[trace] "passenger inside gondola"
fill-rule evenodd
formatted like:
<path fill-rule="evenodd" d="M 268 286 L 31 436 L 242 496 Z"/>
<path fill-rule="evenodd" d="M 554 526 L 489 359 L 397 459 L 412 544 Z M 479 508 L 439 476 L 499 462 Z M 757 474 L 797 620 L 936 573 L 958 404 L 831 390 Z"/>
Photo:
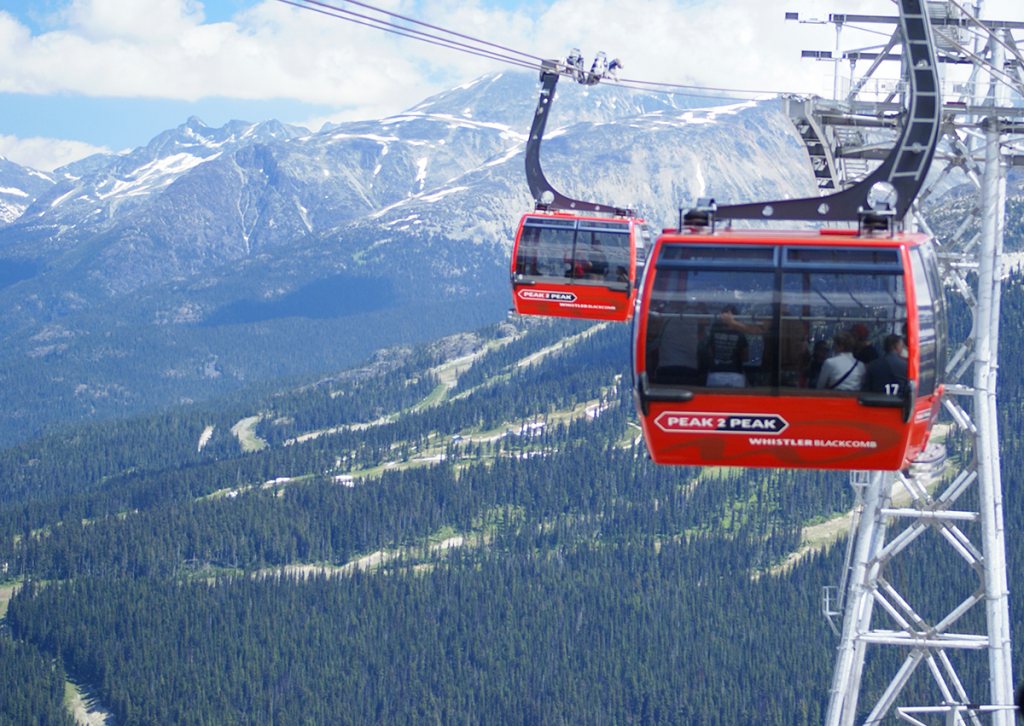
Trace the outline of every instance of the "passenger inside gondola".
<path fill-rule="evenodd" d="M 900 335 L 892 334 L 886 337 L 884 345 L 885 355 L 875 359 L 867 367 L 863 387 L 864 391 L 894 396 L 902 396 L 906 389 L 908 377 L 907 373 L 908 369 L 907 352 L 904 339 Z"/>
<path fill-rule="evenodd" d="M 566 274 L 566 258 L 571 255 L 575 232 L 572 219 L 568 225 L 553 226 L 562 220 L 540 220 L 547 226 L 524 224 L 516 261 L 516 274 L 526 277 L 564 278 Z"/>
<path fill-rule="evenodd" d="M 745 388 L 747 384 L 743 365 L 748 361 L 750 350 L 746 335 L 731 323 L 738 311 L 735 305 L 727 305 L 719 316 L 711 326 L 703 342 L 702 351 L 703 362 L 707 369 L 706 386 L 724 388 Z"/>
<path fill-rule="evenodd" d="M 701 370 L 698 351 L 711 320 L 705 303 L 691 304 L 686 298 L 686 274 L 663 274 L 655 279 L 655 286 L 659 291 L 657 303 L 652 307 L 648 325 L 648 339 L 654 344 L 648 348 L 654 364 L 648 368 L 654 371 L 655 382 L 670 385 L 701 386 L 705 384 L 707 370 Z"/>
<path fill-rule="evenodd" d="M 594 235 L 590 243 L 590 248 L 581 259 L 581 267 L 586 279 L 604 280 L 607 275 L 609 270 L 609 265 L 608 260 L 601 248 L 601 242 L 598 236 Z"/>
<path fill-rule="evenodd" d="M 613 231 L 606 229 L 593 229 L 583 225 L 598 223 L 582 222 L 577 235 L 575 249 L 575 279 L 586 281 L 628 283 L 630 262 L 630 240 L 627 226 L 621 223 L 622 231 Z"/>
<path fill-rule="evenodd" d="M 814 343 L 810 362 L 803 374 L 805 385 L 809 388 L 816 388 L 817 380 L 823 364 L 829 357 L 829 344 L 823 340 L 819 340 Z"/>
<path fill-rule="evenodd" d="M 517 249 L 515 274 L 523 278 L 548 278 L 552 280 L 604 284 L 609 286 L 628 285 L 630 281 L 631 256 L 630 227 L 629 222 L 567 219 L 556 217 L 530 217 L 524 221 Z"/>
<path fill-rule="evenodd" d="M 854 356 L 867 365 L 881 356 L 870 340 L 870 331 L 868 326 L 863 323 L 857 323 L 850 328 L 850 332 L 854 336 L 855 342 Z"/>
<path fill-rule="evenodd" d="M 860 391 L 863 383 L 866 367 L 863 362 L 854 357 L 856 346 L 855 337 L 849 332 L 844 330 L 834 334 L 833 342 L 834 355 L 825 361 L 816 382 L 816 389 L 821 390 L 848 391 Z"/>
<path fill-rule="evenodd" d="M 802 387 L 806 385 L 802 376 L 809 359 L 808 338 L 809 323 L 798 315 L 792 315 L 786 302 L 780 305 L 779 334 L 775 333 L 775 323 L 774 316 L 749 324 L 736 318 L 733 311 L 724 311 L 718 318 L 733 328 L 750 336 L 759 336 L 763 347 L 760 365 L 748 372 L 748 377 L 756 380 L 755 385 L 771 385 L 779 377 L 783 386 Z"/>

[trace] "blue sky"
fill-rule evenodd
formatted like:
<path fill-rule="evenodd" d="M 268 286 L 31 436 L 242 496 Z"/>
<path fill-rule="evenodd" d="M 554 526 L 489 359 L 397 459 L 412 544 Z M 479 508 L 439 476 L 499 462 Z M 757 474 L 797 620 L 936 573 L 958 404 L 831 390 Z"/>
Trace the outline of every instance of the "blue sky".
<path fill-rule="evenodd" d="M 231 120 L 261 121 L 271 119 L 296 122 L 329 117 L 338 113 L 357 112 L 357 105 L 312 103 L 292 98 L 241 99 L 224 96 L 209 96 L 193 101 L 169 98 L 92 96 L 81 93 L 64 93 L 47 94 L 0 93 L 0 103 L 5 112 L 0 120 L 0 133 L 19 137 L 72 138 L 90 145 L 117 150 L 145 145 L 159 132 L 179 125 L 192 115 L 198 116 L 209 126 L 218 127 Z M 64 0 L 5 0 L 3 8 L 37 36 L 68 27 L 61 14 L 69 3 Z M 206 0 L 202 5 L 203 23 L 208 24 L 229 22 L 241 12 L 260 4 L 255 0 Z M 505 0 L 488 3 L 493 7 L 523 10 L 528 4 Z M 539 0 L 532 5 L 538 9 L 543 8 Z"/>
<path fill-rule="evenodd" d="M 3 9 L 12 14 L 36 34 L 52 29 L 61 23 L 54 18 L 68 4 L 62 0 L 5 0 Z M 222 22 L 230 20 L 239 11 L 256 4 L 251 0 L 208 0 L 202 4 L 206 22 Z"/>
<path fill-rule="evenodd" d="M 208 126 L 218 127 L 233 119 L 260 121 L 273 118 L 291 120 L 330 115 L 336 108 L 328 105 L 309 104 L 289 99 L 248 100 L 218 97 L 189 101 L 170 99 L 132 98 L 99 98 L 80 95 L 60 94 L 51 95 L 3 94 L 0 99 L 8 117 L 0 121 L 2 133 L 23 138 L 38 136 L 49 138 L 69 138 L 116 151 L 145 145 L 159 132 L 179 125 L 192 115 L 199 116 Z"/>
<path fill-rule="evenodd" d="M 0 92 L 0 103 L 5 112 L 0 117 L 0 135 L 20 139 L 37 137 L 80 142 L 89 146 L 117 151 L 143 145 L 163 130 L 179 125 L 194 114 L 212 126 L 218 126 L 235 119 L 260 121 L 273 118 L 288 121 L 303 121 L 356 110 L 357 104 L 317 103 L 289 97 L 241 98 L 214 94 L 195 99 L 137 95 L 129 93 L 117 95 L 93 95 L 88 88 L 41 93 Z M 5 0 L 2 9 L 8 13 L 36 39 L 51 33 L 65 32 L 74 25 L 65 17 L 71 3 L 66 0 Z M 202 24 L 226 23 L 242 12 L 261 4 L 255 0 L 208 0 L 202 3 Z"/>
<path fill-rule="evenodd" d="M 233 119 L 263 121 L 272 118 L 318 130 L 323 123 L 383 117 L 407 109 L 427 96 L 507 66 L 333 19 L 270 0 L 4 0 L 0 14 L 0 154 L 20 164 L 48 170 L 99 150 L 116 151 L 137 147 L 194 115 L 213 127 Z M 589 58 L 599 49 L 625 62 L 624 78 L 819 94 L 830 86 L 828 65 L 799 60 L 800 48 L 831 49 L 836 39 L 831 28 L 784 22 L 785 11 L 824 16 L 831 12 L 893 14 L 891 0 L 622 0 L 533 0 L 528 4 L 507 0 L 367 0 L 374 5 L 541 57 L 560 57 L 576 46 Z M 999 19 L 1024 19 L 1022 0 L 985 0 Z"/>
<path fill-rule="evenodd" d="M 416 43 L 291 8 L 270 0 L 174 0 L 6 0 L 0 10 L 0 47 L 7 36 L 15 38 L 6 60 L 0 52 L 0 98 L 0 153 L 19 163 L 46 168 L 96 150 L 120 150 L 140 146 L 165 129 L 176 127 L 194 114 L 213 127 L 234 119 L 261 121 L 273 118 L 318 129 L 323 122 L 373 117 L 402 110 L 429 94 L 490 69 L 465 64 L 453 66 L 437 53 L 417 54 Z M 433 11 L 409 2 L 380 1 L 379 6 L 446 25 L 429 14 L 446 15 L 445 3 L 434 3 Z M 485 27 L 493 12 L 525 12 L 527 6 L 507 0 L 491 0 L 474 6 Z M 318 67 L 319 77 L 303 79 L 303 66 L 317 66 L 320 57 L 333 55 L 333 67 Z M 201 57 L 207 50 L 216 73 L 204 73 L 203 58 L 187 57 L 198 43 Z M 97 63 L 99 67 L 71 78 L 84 59 Z M 152 81 L 139 77 L 119 84 L 117 77 L 130 75 L 152 73 Z M 312 42 L 306 45 L 303 24 L 314 29 Z M 347 57 L 338 57 L 338 47 L 349 46 Z M 544 7 L 539 0 L 530 7 L 542 11 Z M 289 68 L 290 57 L 299 59 Z"/>

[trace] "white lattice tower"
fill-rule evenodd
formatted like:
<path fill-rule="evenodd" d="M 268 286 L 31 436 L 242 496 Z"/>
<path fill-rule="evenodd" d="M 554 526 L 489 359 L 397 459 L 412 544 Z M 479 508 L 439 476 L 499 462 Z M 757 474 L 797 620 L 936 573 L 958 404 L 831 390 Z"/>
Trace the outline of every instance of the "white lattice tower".
<path fill-rule="evenodd" d="M 936 233 L 946 284 L 962 294 L 971 309 L 973 330 L 947 364 L 945 408 L 971 445 L 957 472 L 950 467 L 937 486 L 926 472 L 854 472 L 858 506 L 843 578 L 844 593 L 830 595 L 825 615 L 844 615 L 825 726 L 873 724 L 894 716 L 915 724 L 981 725 L 983 719 L 997 726 L 1013 726 L 1013 684 L 996 397 L 1006 165 L 1024 145 L 1020 144 L 1024 115 L 1024 62 L 1011 31 L 1024 29 L 1024 23 L 980 21 L 980 2 L 972 8 L 953 2 L 928 3 L 938 55 L 970 67 L 969 77 L 950 84 L 957 100 L 944 106 L 944 136 L 933 163 L 933 190 L 957 173 L 976 187 L 979 199 L 956 229 Z M 932 531 L 976 578 L 976 587 L 947 613 L 924 614 L 930 603 L 915 603 L 892 577 L 894 560 Z M 833 145 L 855 138 L 851 128 L 891 111 L 893 98 L 862 100 L 861 92 L 884 86 L 870 81 L 899 40 L 895 37 L 876 54 L 858 52 L 851 63 L 871 59 L 869 71 L 851 82 L 847 98 L 810 104 L 810 115 Z M 902 662 L 874 704 L 860 704 L 861 683 L 867 651 L 878 648 L 895 652 Z M 958 669 L 973 653 L 987 655 L 988 695 L 971 694 Z M 934 688 L 920 695 L 924 703 L 910 703 L 904 691 L 922 666 Z M 892 17 L 832 16 L 836 24 L 893 22 Z M 838 186 L 844 186 L 843 169 L 863 173 L 862 165 L 835 163 Z M 923 559 L 935 564 L 934 579 L 949 577 L 939 564 L 943 558 L 928 552 Z M 911 223 L 928 229 L 924 217 L 916 213 Z M 977 608 L 985 610 L 982 618 L 967 615 Z M 907 499 L 894 504 L 894 490 Z M 835 159 L 844 153 L 833 147 Z"/>

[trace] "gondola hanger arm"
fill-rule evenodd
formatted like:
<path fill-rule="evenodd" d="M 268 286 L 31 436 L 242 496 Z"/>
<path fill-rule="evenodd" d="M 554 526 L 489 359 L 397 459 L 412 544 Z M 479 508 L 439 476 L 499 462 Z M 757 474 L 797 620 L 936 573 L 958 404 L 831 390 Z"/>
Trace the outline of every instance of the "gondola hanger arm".
<path fill-rule="evenodd" d="M 941 116 L 940 84 L 930 22 L 922 0 L 898 0 L 900 29 L 903 39 L 903 58 L 904 76 L 908 83 L 908 102 L 903 117 L 903 128 L 891 151 L 879 167 L 866 178 L 847 189 L 830 195 L 801 199 L 718 206 L 713 215 L 719 219 L 741 219 L 857 222 L 867 213 L 888 210 L 896 223 L 904 218 L 924 182 L 940 136 Z"/>
<path fill-rule="evenodd" d="M 538 210 L 557 210 L 611 214 L 618 216 L 634 216 L 634 210 L 572 199 L 558 192 L 546 178 L 540 164 L 540 150 L 557 83 L 561 75 L 568 75 L 584 85 L 594 85 L 604 78 L 614 77 L 614 72 L 623 66 L 618 60 L 606 61 L 604 53 L 599 53 L 589 72 L 585 71 L 582 56 L 574 48 L 564 64 L 553 60 L 543 61 L 540 77 L 542 86 L 535 115 L 527 143 L 525 161 L 527 181 Z"/>

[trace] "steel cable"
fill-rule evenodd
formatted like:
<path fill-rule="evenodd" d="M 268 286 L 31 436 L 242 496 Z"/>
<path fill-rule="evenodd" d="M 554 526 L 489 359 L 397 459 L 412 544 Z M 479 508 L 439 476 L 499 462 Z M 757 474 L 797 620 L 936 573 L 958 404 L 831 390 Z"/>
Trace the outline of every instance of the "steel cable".
<path fill-rule="evenodd" d="M 537 56 L 433 25 L 402 15 L 381 9 L 357 0 L 345 0 L 345 2 L 393 18 L 417 25 L 467 41 L 462 42 L 398 25 L 390 21 L 351 11 L 317 0 L 277 0 L 281 3 L 390 33 L 460 52 L 533 70 L 540 70 L 543 59 Z M 692 97 L 710 97 L 739 101 L 748 100 L 749 96 L 774 95 L 780 92 L 702 86 L 693 84 L 678 84 L 609 77 L 604 79 L 627 89 Z M 570 77 L 574 74 L 571 69 L 560 67 L 557 72 Z M 719 94 L 735 94 L 725 96 Z"/>
<path fill-rule="evenodd" d="M 539 70 L 540 63 L 531 63 L 459 42 L 431 35 L 425 32 L 399 26 L 383 20 L 319 3 L 312 3 L 322 7 L 314 7 L 305 3 L 313 1 L 278 0 L 278 2 L 357 24 L 453 50 L 530 69 Z"/>

